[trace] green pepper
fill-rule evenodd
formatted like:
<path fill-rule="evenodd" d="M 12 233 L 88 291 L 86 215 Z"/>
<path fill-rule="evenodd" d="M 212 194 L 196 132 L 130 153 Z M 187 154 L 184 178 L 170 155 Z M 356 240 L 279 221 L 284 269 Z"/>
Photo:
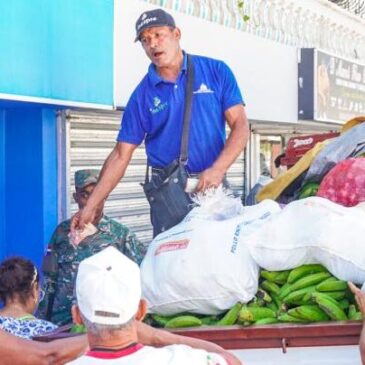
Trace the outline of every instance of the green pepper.
<path fill-rule="evenodd" d="M 299 199 L 301 199 L 316 195 L 319 188 L 319 183 L 310 182 L 306 184 L 302 187 L 302 188 L 299 195 Z"/>

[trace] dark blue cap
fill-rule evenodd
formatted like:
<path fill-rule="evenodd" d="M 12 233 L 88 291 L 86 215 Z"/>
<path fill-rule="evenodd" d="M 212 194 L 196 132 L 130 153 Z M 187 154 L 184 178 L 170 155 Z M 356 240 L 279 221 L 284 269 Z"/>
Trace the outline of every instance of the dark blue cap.
<path fill-rule="evenodd" d="M 136 35 L 135 42 L 139 40 L 140 34 L 146 29 L 154 27 L 165 26 L 169 26 L 174 28 L 176 27 L 174 19 L 170 14 L 161 9 L 155 9 L 150 11 L 147 11 L 141 14 L 136 23 L 135 27 L 136 31 Z"/>

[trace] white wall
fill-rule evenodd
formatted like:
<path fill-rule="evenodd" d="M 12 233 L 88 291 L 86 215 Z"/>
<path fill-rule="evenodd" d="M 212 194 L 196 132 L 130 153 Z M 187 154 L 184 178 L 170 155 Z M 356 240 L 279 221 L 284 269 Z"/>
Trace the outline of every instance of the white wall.
<path fill-rule="evenodd" d="M 216 24 L 188 15 L 171 11 L 177 24 L 182 29 L 182 48 L 188 52 L 208 56 L 224 60 L 232 69 L 236 76 L 247 105 L 247 112 L 250 119 L 273 121 L 292 122 L 297 121 L 297 53 L 296 48 L 279 44 L 271 41 L 252 36 L 252 35 Z M 134 43 L 135 31 L 135 21 L 143 11 L 154 8 L 155 6 L 139 0 L 115 0 L 115 37 L 114 74 L 115 104 L 119 106 L 125 106 L 130 94 L 146 72 L 149 62 L 139 42 Z"/>

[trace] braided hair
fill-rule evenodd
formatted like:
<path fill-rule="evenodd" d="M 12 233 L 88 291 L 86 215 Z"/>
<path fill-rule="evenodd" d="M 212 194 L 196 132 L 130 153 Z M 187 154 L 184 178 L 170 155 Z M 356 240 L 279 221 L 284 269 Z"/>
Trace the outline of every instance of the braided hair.
<path fill-rule="evenodd" d="M 25 304 L 30 296 L 35 283 L 39 283 L 39 273 L 35 266 L 30 260 L 20 257 L 13 257 L 3 261 L 0 265 L 0 300 L 6 305 L 8 300 L 16 298 L 23 304 Z"/>

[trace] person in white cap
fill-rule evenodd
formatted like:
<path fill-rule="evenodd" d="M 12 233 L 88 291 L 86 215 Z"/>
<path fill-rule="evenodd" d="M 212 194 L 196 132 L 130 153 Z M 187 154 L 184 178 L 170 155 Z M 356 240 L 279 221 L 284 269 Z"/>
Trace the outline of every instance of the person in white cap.
<path fill-rule="evenodd" d="M 146 312 L 146 303 L 141 297 L 141 285 L 140 272 L 137 265 L 113 247 L 110 247 L 81 262 L 76 279 L 76 290 L 77 304 L 72 308 L 74 322 L 79 324 L 83 323 L 86 327 L 90 349 L 86 354 L 69 363 L 74 365 L 101 364 L 116 365 L 151 364 L 162 365 L 166 364 L 213 365 L 237 365 L 242 364 L 236 357 L 216 345 L 211 343 L 182 336 L 178 336 L 165 331 L 155 329 L 141 322 Z M 159 348 L 145 345 L 148 344 L 158 346 L 165 345 Z M 187 345 L 203 348 L 201 349 L 193 348 Z"/>

